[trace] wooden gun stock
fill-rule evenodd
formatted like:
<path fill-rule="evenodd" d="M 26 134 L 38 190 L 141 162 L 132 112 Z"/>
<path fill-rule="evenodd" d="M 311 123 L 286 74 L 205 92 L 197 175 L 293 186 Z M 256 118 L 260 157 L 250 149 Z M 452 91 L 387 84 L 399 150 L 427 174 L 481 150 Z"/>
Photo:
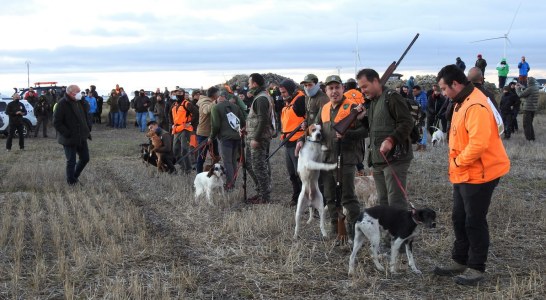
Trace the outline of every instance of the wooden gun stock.
<path fill-rule="evenodd" d="M 398 61 L 393 61 L 389 66 L 380 79 L 381 86 L 384 86 L 392 75 L 403 59 L 407 53 L 411 48 L 419 36 L 419 33 L 417 33 Z M 343 135 L 353 123 L 356 119 L 359 112 L 353 109 L 348 116 L 341 120 L 333 126 L 334 130 Z"/>

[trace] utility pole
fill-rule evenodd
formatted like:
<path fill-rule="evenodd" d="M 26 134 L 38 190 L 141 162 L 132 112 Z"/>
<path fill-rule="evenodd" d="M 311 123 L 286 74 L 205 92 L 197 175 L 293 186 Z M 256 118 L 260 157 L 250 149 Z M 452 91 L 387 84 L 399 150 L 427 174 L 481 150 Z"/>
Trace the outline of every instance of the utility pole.
<path fill-rule="evenodd" d="M 340 66 L 336 66 L 337 71 L 338 75 L 339 77 L 340 75 L 340 71 L 342 67 Z"/>
<path fill-rule="evenodd" d="M 31 63 L 28 59 L 25 63 L 27 67 L 27 88 L 30 88 L 29 71 L 29 67 Z"/>

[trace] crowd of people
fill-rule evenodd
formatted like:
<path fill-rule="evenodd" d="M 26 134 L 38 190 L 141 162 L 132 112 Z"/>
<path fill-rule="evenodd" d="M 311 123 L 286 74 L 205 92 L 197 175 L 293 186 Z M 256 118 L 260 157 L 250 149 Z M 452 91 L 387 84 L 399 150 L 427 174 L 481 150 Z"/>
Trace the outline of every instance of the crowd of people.
<path fill-rule="evenodd" d="M 500 113 L 504 122 L 504 138 L 509 139 L 511 134 L 518 131 L 516 116 L 523 101 L 523 124 L 526 140 L 534 141 L 533 119 L 538 100 L 537 80 L 527 75 L 530 68 L 523 57 L 521 68 L 525 74 L 520 76 L 520 82 L 510 82 L 504 89 L 499 106 L 483 85 L 486 62 L 480 54 L 475 65 L 465 76 L 465 63 L 457 57 L 457 63 L 442 68 L 432 89 L 426 92 L 412 76 L 406 84 L 394 90 L 381 83 L 378 73 L 372 69 L 361 69 L 355 78 L 343 82 L 338 75 L 330 75 L 321 83 L 315 74 L 307 74 L 298 84 L 290 79 L 267 85 L 262 74 L 252 73 L 244 87 L 223 85 L 211 87 L 205 91 L 195 90 L 190 94 L 182 88 L 161 92 L 158 88 L 149 98 L 143 89 L 135 91 L 132 100 L 118 84 L 109 94 L 106 102 L 109 106 L 107 126 L 118 129 L 127 128 L 127 111 L 134 109 L 136 116 L 135 126 L 141 132 L 155 132 L 163 140 L 163 146 L 157 149 L 167 160 L 168 173 L 202 173 L 207 156 L 215 163 L 221 160 L 226 170 L 226 191 L 234 187 L 243 157 L 257 194 L 244 200 L 249 204 L 271 203 L 271 166 L 268 158 L 272 139 L 279 138 L 284 149 L 286 173 L 292 185 L 292 195 L 288 204 L 295 207 L 302 185 L 297 173 L 298 155 L 306 140 L 306 129 L 313 124 L 321 125 L 324 162 L 341 164 L 340 171 L 322 171 L 319 181 L 330 216 L 332 235 L 336 234 L 338 220 L 336 203 L 340 203 L 347 211 L 347 230 L 351 239 L 354 235 L 354 225 L 360 213 L 360 205 L 355 194 L 355 176 L 361 175 L 365 161 L 372 172 L 380 205 L 409 209 L 409 205 L 404 196 L 408 173 L 415 151 L 427 151 L 427 138 L 435 129 L 447 133 L 449 141 L 449 176 L 453 186 L 453 222 L 455 233 L 452 263 L 434 270 L 439 275 L 459 275 L 455 280 L 462 284 L 475 283 L 483 278 L 489 240 L 486 217 L 493 191 L 502 176 L 508 172 L 510 164 L 501 139 L 502 128 L 495 116 Z M 59 143 L 63 145 L 67 160 L 66 175 L 68 184 L 77 185 L 79 176 L 89 161 L 88 141 L 94 124 L 101 124 L 103 100 L 92 85 L 83 93 L 78 86 L 70 85 L 53 105 L 44 97 L 24 96 L 34 107 L 45 138 L 48 119 L 52 116 Z M 6 146 L 10 151 L 13 136 L 26 112 L 16 93 L 7 110 L 12 126 Z M 360 113 L 342 133 L 334 127 L 349 115 L 353 109 Z M 415 127 L 422 132 L 414 150 L 410 136 Z M 341 195 L 336 192 L 338 182 L 343 187 Z M 20 137 L 20 148 L 24 149 L 24 140 Z M 501 67 L 508 66 L 503 58 Z M 470 226 L 476 230 L 464 230 Z"/>

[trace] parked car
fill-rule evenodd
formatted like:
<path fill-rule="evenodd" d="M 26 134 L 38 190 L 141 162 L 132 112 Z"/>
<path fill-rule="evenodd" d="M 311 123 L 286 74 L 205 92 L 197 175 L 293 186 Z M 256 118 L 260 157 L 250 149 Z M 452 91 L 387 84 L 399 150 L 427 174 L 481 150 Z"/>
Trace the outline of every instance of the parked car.
<path fill-rule="evenodd" d="M 28 137 L 29 135 L 34 129 L 37 123 L 37 120 L 34 114 L 33 108 L 31 104 L 25 100 L 20 100 L 24 105 L 27 111 L 27 115 L 24 118 L 24 125 L 23 132 L 25 137 Z M 6 115 L 5 111 L 8 103 L 12 101 L 11 99 L 0 99 L 0 117 L 3 123 L 0 127 L 0 134 L 8 135 L 9 131 L 9 116 Z M 18 135 L 17 131 L 15 135 Z"/>
<path fill-rule="evenodd" d="M 58 87 L 57 82 L 37 82 L 33 84 L 35 85 L 32 89 L 36 92 L 38 96 L 45 90 L 46 92 L 50 89 L 51 89 L 55 90 L 58 97 L 62 94 L 62 87 L 66 88 L 66 86 L 59 86 Z M 17 91 L 21 97 L 21 99 L 24 99 L 25 94 L 28 92 L 29 88 L 21 88 Z"/>

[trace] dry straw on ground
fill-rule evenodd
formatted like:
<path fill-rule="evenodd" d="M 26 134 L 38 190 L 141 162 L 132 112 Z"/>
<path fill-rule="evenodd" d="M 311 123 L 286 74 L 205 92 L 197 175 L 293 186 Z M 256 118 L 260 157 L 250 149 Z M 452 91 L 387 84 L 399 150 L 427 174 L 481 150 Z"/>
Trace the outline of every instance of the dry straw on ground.
<path fill-rule="evenodd" d="M 322 240 L 317 222 L 302 227 L 300 240 L 293 242 L 294 209 L 288 207 L 289 184 L 284 168 L 282 151 L 273 158 L 273 205 L 242 205 L 240 188 L 223 199 L 216 197 L 213 206 L 194 200 L 191 184 L 194 178 L 182 175 L 158 175 L 155 168 L 144 165 L 138 158 L 138 144 L 146 139 L 132 127 L 122 130 L 105 129 L 102 125 L 95 125 L 91 143 L 91 161 L 82 176 L 83 186 L 68 187 L 64 182 L 65 161 L 61 146 L 53 139 L 27 138 L 26 152 L 0 153 L 0 299 L 211 299 L 326 299 L 425 298 L 540 299 L 545 293 L 545 256 L 546 146 L 546 117 L 539 115 L 536 119 L 537 143 L 527 144 L 520 132 L 504 143 L 512 160 L 512 170 L 501 182 L 494 195 L 489 216 L 491 243 L 486 281 L 478 288 L 458 287 L 448 278 L 439 278 L 429 274 L 434 265 L 448 260 L 453 236 L 450 223 L 451 188 L 446 175 L 446 147 L 441 147 L 417 154 L 410 169 L 409 194 L 415 205 L 432 207 L 439 214 L 438 229 L 423 231 L 415 244 L 416 262 L 425 275 L 417 276 L 409 272 L 404 257 L 399 275 L 375 272 L 366 246 L 359 254 L 356 278 L 347 278 L 349 251 L 347 247 L 333 247 L 331 240 Z"/>

